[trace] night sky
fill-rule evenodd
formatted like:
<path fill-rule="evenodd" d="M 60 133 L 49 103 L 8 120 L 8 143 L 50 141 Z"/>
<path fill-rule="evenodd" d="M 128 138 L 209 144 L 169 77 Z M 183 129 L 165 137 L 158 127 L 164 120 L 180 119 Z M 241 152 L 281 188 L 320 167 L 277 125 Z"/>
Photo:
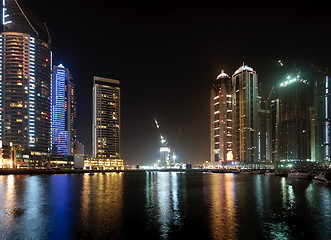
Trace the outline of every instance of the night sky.
<path fill-rule="evenodd" d="M 309 79 L 317 72 L 309 65 L 312 63 L 322 69 L 331 65 L 331 17 L 329 5 L 325 2 L 320 5 L 316 2 L 308 4 L 302 3 L 283 3 L 263 5 L 251 2 L 231 4 L 227 1 L 201 1 L 189 1 L 185 2 L 173 1 L 136 2 L 100 0 L 89 1 L 81 0 L 20 0 L 27 7 L 47 24 L 52 38 L 53 64 L 57 65 L 61 63 L 70 69 L 77 87 L 77 120 L 78 138 L 85 146 L 86 153 L 91 154 L 92 88 L 93 75 L 121 80 L 121 152 L 125 164 L 151 164 L 159 158 L 159 137 L 153 118 L 157 118 L 163 134 L 171 144 L 175 145 L 178 129 L 182 129 L 176 150 L 180 162 L 201 163 L 209 159 L 209 101 L 210 89 L 213 81 L 223 68 L 230 76 L 244 62 L 257 72 L 264 94 L 267 95 L 273 85 L 277 85 L 285 79 L 286 74 L 277 62 L 281 58 L 289 70 L 293 69 L 293 61 L 302 71 L 302 75 Z"/>

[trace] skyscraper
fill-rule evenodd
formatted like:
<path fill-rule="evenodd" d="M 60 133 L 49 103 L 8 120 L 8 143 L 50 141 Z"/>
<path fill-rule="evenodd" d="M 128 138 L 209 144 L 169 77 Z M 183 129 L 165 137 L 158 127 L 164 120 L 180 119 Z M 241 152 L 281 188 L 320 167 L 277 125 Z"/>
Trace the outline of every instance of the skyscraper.
<path fill-rule="evenodd" d="M 59 155 L 73 155 L 74 151 L 74 143 L 76 140 L 76 130 L 75 126 L 76 110 L 75 89 L 69 69 L 61 64 L 53 67 L 52 90 L 52 153 Z"/>
<path fill-rule="evenodd" d="M 120 159 L 120 92 L 119 81 L 113 79 L 105 78 L 94 76 L 93 91 L 93 112 L 92 135 L 92 154 L 94 158 Z"/>
<path fill-rule="evenodd" d="M 279 99 L 275 99 L 271 101 L 270 108 L 269 123 L 270 133 L 269 135 L 270 143 L 269 160 L 273 163 L 274 163 L 278 161 L 278 137 L 279 117 Z"/>
<path fill-rule="evenodd" d="M 280 84 L 279 95 L 279 121 L 277 129 L 278 131 L 278 160 L 283 161 L 304 161 L 311 158 L 311 133 L 310 104 L 310 94 L 309 85 L 307 81 L 298 77 L 289 77 L 286 81 Z"/>
<path fill-rule="evenodd" d="M 210 116 L 211 122 L 210 124 L 211 128 L 211 159 L 210 157 L 212 163 L 219 163 L 233 160 L 233 145 L 232 110 L 232 100 L 233 92 L 231 79 L 223 70 L 222 73 L 218 75 L 216 80 L 214 81 L 213 86 L 211 92 Z"/>
<path fill-rule="evenodd" d="M 233 112 L 232 110 L 233 118 L 233 136 L 234 146 L 233 150 L 234 154 L 234 160 L 249 164 L 258 162 L 258 150 L 257 148 L 258 138 L 258 76 L 252 68 L 246 65 L 242 65 L 238 70 L 236 70 L 232 77 L 233 95 Z"/>
<path fill-rule="evenodd" d="M 315 82 L 314 90 L 315 122 L 315 157 L 316 161 L 331 161 L 331 132 L 330 134 L 331 120 L 330 116 L 331 110 L 331 83 L 328 78 L 328 72 L 324 72 L 322 76 L 318 77 Z"/>
<path fill-rule="evenodd" d="M 6 142 L 12 142 L 16 149 L 46 152 L 50 150 L 50 131 L 51 112 L 50 108 L 51 102 L 51 51 L 49 34 L 46 25 L 30 12 L 15 0 L 3 0 L 3 12 L 2 21 L 4 29 L 0 36 L 0 118 L 1 122 L 0 127 L 0 139 Z"/>

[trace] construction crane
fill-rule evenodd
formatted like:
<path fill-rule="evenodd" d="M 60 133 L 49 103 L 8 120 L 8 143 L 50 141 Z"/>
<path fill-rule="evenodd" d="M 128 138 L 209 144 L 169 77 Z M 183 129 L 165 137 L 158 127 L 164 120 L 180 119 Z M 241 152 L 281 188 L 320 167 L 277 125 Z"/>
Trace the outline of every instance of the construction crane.
<path fill-rule="evenodd" d="M 173 164 L 175 164 L 176 160 L 175 150 L 176 150 L 177 145 L 180 135 L 181 131 L 181 127 L 178 132 L 175 145 L 172 151 L 173 155 Z"/>
<path fill-rule="evenodd" d="M 170 155 L 171 151 L 170 147 L 166 146 L 168 145 L 168 143 L 164 137 L 162 135 L 160 129 L 160 127 L 156 119 L 157 118 L 154 118 L 155 124 L 159 132 L 160 137 L 161 141 L 160 156 L 160 162 L 159 167 L 163 167 L 167 168 L 170 164 Z"/>
<path fill-rule="evenodd" d="M 287 75 L 287 76 L 291 76 L 290 75 L 287 70 L 285 66 L 284 65 L 280 59 L 278 62 L 282 68 L 283 68 Z"/>
<path fill-rule="evenodd" d="M 323 75 L 325 75 L 327 73 L 328 69 L 327 67 L 324 71 L 321 70 L 313 64 L 310 64 L 313 68 Z"/>
<path fill-rule="evenodd" d="M 290 74 L 285 66 L 281 60 L 278 61 L 278 62 L 280 65 L 284 70 L 287 76 L 287 78 L 291 78 L 291 74 Z M 298 77 L 299 79 L 301 72 L 300 67 L 299 69 L 294 61 L 293 63 L 293 67 L 295 68 L 296 73 L 296 77 Z"/>
<path fill-rule="evenodd" d="M 175 152 L 178 141 L 180 136 L 181 130 L 181 128 L 179 129 L 174 147 L 173 148 L 169 145 L 168 144 L 167 140 L 165 139 L 161 133 L 160 127 L 155 117 L 154 116 L 154 121 L 159 133 L 161 141 L 161 146 L 160 150 L 161 154 L 161 164 L 166 165 L 170 164 L 170 159 L 169 159 L 172 152 L 173 165 L 174 164 L 176 163 L 176 157 Z"/>
<path fill-rule="evenodd" d="M 162 146 L 166 146 L 167 144 L 167 142 L 162 135 L 160 129 L 159 125 L 155 117 L 154 116 L 154 120 L 160 136 Z"/>

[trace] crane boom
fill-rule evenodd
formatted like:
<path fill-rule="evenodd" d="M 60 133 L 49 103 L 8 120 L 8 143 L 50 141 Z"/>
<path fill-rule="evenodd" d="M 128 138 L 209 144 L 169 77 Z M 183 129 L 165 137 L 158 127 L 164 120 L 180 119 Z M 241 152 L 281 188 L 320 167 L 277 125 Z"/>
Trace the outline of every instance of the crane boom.
<path fill-rule="evenodd" d="M 155 117 L 154 118 L 155 124 L 159 132 L 160 137 L 162 145 L 165 145 L 163 144 L 167 145 L 165 144 L 166 142 L 166 141 L 163 137 L 161 133 L 159 125 Z"/>
<path fill-rule="evenodd" d="M 274 88 L 274 87 L 273 85 L 269 95 L 267 99 L 268 102 L 273 92 Z"/>
<path fill-rule="evenodd" d="M 282 68 L 283 68 L 287 75 L 288 77 L 290 75 L 284 65 L 280 59 L 278 62 Z"/>

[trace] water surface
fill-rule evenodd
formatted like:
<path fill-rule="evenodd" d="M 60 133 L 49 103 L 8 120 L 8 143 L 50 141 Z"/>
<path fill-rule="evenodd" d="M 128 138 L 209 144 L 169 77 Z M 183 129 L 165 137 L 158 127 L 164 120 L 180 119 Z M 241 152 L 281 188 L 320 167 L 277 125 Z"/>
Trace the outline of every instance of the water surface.
<path fill-rule="evenodd" d="M 18 175 L 0 176 L 0 239 L 187 239 L 191 238 L 198 239 L 331 239 L 331 187 L 313 180 L 299 180 L 260 175 L 251 175 L 175 172 L 126 172 L 120 173 L 95 174 L 93 177 L 87 174 L 78 176 L 72 174 L 56 175 Z"/>

